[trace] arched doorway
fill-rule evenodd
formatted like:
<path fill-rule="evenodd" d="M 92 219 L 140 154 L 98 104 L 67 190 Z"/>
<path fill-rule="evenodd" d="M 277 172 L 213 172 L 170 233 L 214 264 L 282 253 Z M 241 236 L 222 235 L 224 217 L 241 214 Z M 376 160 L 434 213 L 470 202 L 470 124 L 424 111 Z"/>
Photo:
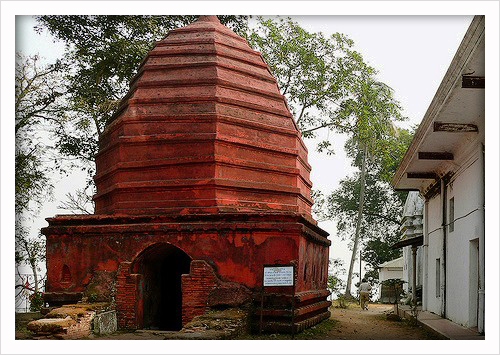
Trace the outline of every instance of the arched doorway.
<path fill-rule="evenodd" d="M 132 273 L 142 274 L 143 280 L 143 308 L 142 312 L 144 329 L 175 330 L 180 330 L 182 327 L 182 301 L 181 278 L 181 274 L 189 274 L 191 258 L 182 250 L 168 243 L 158 243 L 147 248 L 137 257 L 132 266 Z"/>

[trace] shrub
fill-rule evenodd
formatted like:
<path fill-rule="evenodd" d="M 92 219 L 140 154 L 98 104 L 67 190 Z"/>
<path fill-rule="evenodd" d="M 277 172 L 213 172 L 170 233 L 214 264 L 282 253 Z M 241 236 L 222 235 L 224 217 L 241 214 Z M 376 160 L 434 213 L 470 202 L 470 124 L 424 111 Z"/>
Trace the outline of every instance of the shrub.
<path fill-rule="evenodd" d="M 41 309 L 44 305 L 43 294 L 40 292 L 33 292 L 35 293 L 31 294 L 29 298 L 30 302 L 30 311 L 35 312 L 37 312 L 41 310 Z"/>

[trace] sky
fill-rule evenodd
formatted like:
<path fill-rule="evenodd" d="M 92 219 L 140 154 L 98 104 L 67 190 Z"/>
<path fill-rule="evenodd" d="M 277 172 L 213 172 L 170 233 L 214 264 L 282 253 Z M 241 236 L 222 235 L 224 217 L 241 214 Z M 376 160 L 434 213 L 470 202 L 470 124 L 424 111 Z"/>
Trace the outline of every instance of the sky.
<path fill-rule="evenodd" d="M 396 97 L 401 103 L 408 121 L 400 125 L 407 127 L 420 123 L 472 19 L 472 16 L 290 16 L 309 32 L 323 32 L 326 36 L 336 32 L 342 33 L 354 41 L 354 48 L 363 55 L 366 62 L 378 70 L 377 78 L 394 89 Z M 311 178 L 314 189 L 318 189 L 327 194 L 336 189 L 340 180 L 355 171 L 345 155 L 343 148 L 345 137 L 338 134 L 320 132 L 319 136 L 328 134 L 334 144 L 335 154 L 330 156 L 316 151 L 315 146 L 318 140 L 306 139 L 305 143 L 309 151 L 309 162 L 312 167 Z M 37 33 L 33 30 L 37 20 L 30 16 L 16 16 L 16 50 L 26 55 L 39 54 L 46 63 L 52 63 L 64 54 L 64 44 L 55 41 L 47 32 Z M 73 192 L 84 185 L 85 173 L 74 170 L 70 175 L 63 177 L 54 177 L 54 198 L 43 205 L 38 216 L 31 222 L 31 233 L 36 234 L 43 227 L 48 225 L 44 218 L 69 212 L 56 208 L 69 192 Z M 331 241 L 330 258 L 342 258 L 347 271 L 352 253 L 348 247 L 348 242 L 336 237 L 335 221 L 320 222 L 319 226 L 329 232 Z M 359 264 L 357 260 L 354 268 L 355 272 L 359 271 Z M 250 25 L 256 22 L 252 19 Z"/>

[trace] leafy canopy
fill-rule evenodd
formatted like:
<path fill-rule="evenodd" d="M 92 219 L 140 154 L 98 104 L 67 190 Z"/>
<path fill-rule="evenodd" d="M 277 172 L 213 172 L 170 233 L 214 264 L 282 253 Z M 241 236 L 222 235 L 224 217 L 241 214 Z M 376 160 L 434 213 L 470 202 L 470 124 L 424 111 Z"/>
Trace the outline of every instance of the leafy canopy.
<path fill-rule="evenodd" d="M 47 126 L 62 123 L 66 118 L 63 96 L 66 89 L 60 73 L 64 65 L 59 61 L 50 65 L 42 65 L 38 56 L 26 57 L 20 54 L 16 54 L 15 77 L 15 225 L 15 260 L 16 266 L 27 265 L 32 271 L 34 278 L 34 288 L 24 284 L 16 285 L 16 288 L 27 289 L 34 294 L 38 295 L 41 280 L 40 276 L 41 270 L 40 264 L 45 260 L 45 241 L 43 236 L 39 234 L 34 237 L 30 236 L 30 230 L 25 221 L 36 214 L 42 204 L 51 197 L 52 188 L 51 179 L 54 172 L 63 171 L 53 152 L 53 147 L 48 143 L 50 138 L 47 134 Z"/>
<path fill-rule="evenodd" d="M 52 153 L 52 147 L 47 144 L 48 138 L 44 136 L 47 126 L 57 122 L 63 122 L 66 118 L 63 100 L 63 96 L 66 89 L 59 73 L 63 66 L 59 61 L 54 64 L 44 66 L 40 64 L 40 58 L 36 56 L 27 57 L 16 53 L 15 76 L 15 191 L 16 214 L 20 215 L 29 212 L 34 212 L 48 197 L 52 188 L 49 175 L 54 169 L 59 170 L 60 166 Z"/>
<path fill-rule="evenodd" d="M 257 27 L 251 30 L 248 39 L 250 46 L 261 53 L 276 79 L 282 92 L 287 98 L 289 106 L 304 137 L 314 137 L 317 130 L 324 128 L 336 131 L 352 131 L 354 122 L 348 122 L 351 98 L 359 95 L 358 90 L 362 87 L 361 81 L 375 74 L 375 70 L 364 62 L 362 56 L 353 49 L 354 42 L 343 34 L 335 33 L 328 37 L 321 33 L 310 33 L 303 29 L 300 25 L 289 18 L 269 19 L 258 17 Z M 323 140 L 318 147 L 321 151 L 331 146 L 329 140 Z"/>

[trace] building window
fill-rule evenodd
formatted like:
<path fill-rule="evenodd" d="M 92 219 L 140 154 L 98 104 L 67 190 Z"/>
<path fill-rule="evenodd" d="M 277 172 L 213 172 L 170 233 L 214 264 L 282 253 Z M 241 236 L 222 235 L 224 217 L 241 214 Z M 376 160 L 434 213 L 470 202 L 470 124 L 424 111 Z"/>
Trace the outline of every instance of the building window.
<path fill-rule="evenodd" d="M 455 221 L 454 212 L 454 197 L 449 200 L 449 232 L 453 232 L 454 230 L 454 219 Z"/>
<path fill-rule="evenodd" d="M 439 298 L 440 296 L 440 288 L 441 284 L 440 279 L 440 258 L 436 259 L 436 297 Z"/>

